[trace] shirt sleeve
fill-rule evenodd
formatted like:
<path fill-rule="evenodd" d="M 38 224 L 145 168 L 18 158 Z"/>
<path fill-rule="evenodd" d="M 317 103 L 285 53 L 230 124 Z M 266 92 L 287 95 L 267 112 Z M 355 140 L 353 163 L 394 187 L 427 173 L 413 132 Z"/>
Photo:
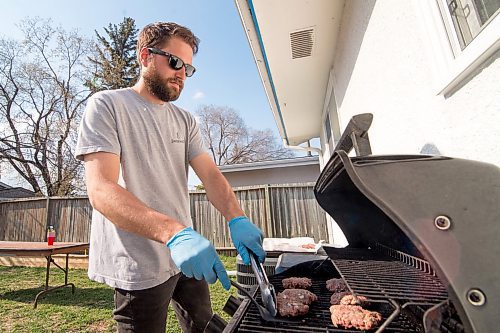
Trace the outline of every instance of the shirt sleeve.
<path fill-rule="evenodd" d="M 192 115 L 189 115 L 190 122 L 189 129 L 188 137 L 189 141 L 188 152 L 188 161 L 190 161 L 194 158 L 202 153 L 208 152 L 204 144 L 200 129 L 195 119 Z"/>
<path fill-rule="evenodd" d="M 87 104 L 79 127 L 77 143 L 75 153 L 75 157 L 79 160 L 83 160 L 84 155 L 97 152 L 106 152 L 113 153 L 119 156 L 121 150 L 117 130 L 115 115 L 110 100 L 101 94 L 97 93 L 89 99 Z"/>

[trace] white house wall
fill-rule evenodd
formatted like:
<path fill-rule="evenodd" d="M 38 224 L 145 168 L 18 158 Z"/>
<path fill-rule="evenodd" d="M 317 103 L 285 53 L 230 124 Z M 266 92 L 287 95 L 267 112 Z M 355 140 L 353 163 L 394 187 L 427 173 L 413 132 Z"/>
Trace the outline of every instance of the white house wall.
<path fill-rule="evenodd" d="M 416 11 L 417 6 L 413 1 L 387 0 L 380 1 L 348 0 L 345 5 L 334 63 L 334 91 L 341 129 L 345 128 L 352 115 L 368 112 L 374 113 L 374 120 L 369 133 L 373 154 L 429 153 L 478 160 L 500 165 L 500 61 L 497 56 L 478 74 L 452 95 L 445 99 L 436 89 L 436 52 L 428 41 L 428 32 L 423 25 L 421 14 Z"/>

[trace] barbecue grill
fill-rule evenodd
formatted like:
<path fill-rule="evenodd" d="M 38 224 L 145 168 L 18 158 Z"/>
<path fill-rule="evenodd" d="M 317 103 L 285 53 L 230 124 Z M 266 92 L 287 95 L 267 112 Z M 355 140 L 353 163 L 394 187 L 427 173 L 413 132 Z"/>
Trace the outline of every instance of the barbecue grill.
<path fill-rule="evenodd" d="M 321 173 L 314 190 L 318 203 L 340 226 L 349 242 L 347 248 L 323 247 L 325 257 L 297 264 L 281 273 L 268 277 L 278 293 L 283 290 L 281 280 L 287 277 L 310 277 L 314 283 L 311 289 L 320 299 L 311 305 L 309 313 L 293 323 L 273 323 L 263 321 L 254 303 L 248 298 L 233 304 L 230 321 L 219 328 L 225 332 L 358 332 L 333 326 L 329 310 L 331 293 L 325 288 L 325 281 L 332 278 L 343 278 L 352 294 L 366 296 L 370 301 L 369 309 L 382 314 L 382 323 L 372 331 L 383 332 L 497 332 L 500 315 L 500 271 L 498 267 L 500 230 L 500 171 L 498 167 L 474 161 L 438 156 L 416 155 L 393 155 L 377 156 L 371 155 L 367 131 L 371 123 L 371 115 L 360 115 L 351 120 L 334 154 Z M 257 302 L 261 302 L 258 287 L 251 294 Z M 360 156 L 349 157 L 348 153 L 353 147 Z"/>

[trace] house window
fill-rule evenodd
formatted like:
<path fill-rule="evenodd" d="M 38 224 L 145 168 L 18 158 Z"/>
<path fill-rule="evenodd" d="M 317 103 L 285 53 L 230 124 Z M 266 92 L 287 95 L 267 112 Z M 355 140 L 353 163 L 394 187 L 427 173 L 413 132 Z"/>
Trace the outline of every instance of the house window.
<path fill-rule="evenodd" d="M 447 0 L 447 6 L 460 47 L 461 51 L 479 34 L 482 29 L 494 16 L 498 14 L 500 6 L 500 0 Z"/>
<path fill-rule="evenodd" d="M 452 95 L 471 79 L 479 73 L 482 66 L 495 57 L 496 52 L 500 50 L 500 41 L 498 31 L 500 31 L 500 0 L 435 0 L 433 1 L 417 1 L 413 2 L 420 13 L 420 18 L 427 33 L 427 43 L 432 58 L 435 75 L 434 85 L 436 93 L 447 98 Z"/>
<path fill-rule="evenodd" d="M 329 112 L 326 115 L 324 122 L 324 128 L 325 134 L 326 144 L 328 147 L 328 154 L 331 156 L 333 154 L 334 148 L 334 134 L 332 130 L 332 126 L 331 119 Z"/>
<path fill-rule="evenodd" d="M 330 119 L 329 114 L 327 114 L 325 120 L 325 128 L 326 140 L 329 144 L 331 143 L 332 133 Z"/>

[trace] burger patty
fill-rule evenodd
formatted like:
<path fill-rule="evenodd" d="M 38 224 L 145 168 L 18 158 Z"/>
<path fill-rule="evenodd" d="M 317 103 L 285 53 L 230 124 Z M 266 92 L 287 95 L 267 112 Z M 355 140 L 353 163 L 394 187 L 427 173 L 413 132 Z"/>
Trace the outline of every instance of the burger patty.
<path fill-rule="evenodd" d="M 301 302 L 308 305 L 312 303 L 313 301 L 317 301 L 318 297 L 313 293 L 307 290 L 301 289 L 285 289 L 285 290 L 277 295 L 278 302 L 278 304 L 280 299 L 283 301 L 294 301 Z"/>
<path fill-rule="evenodd" d="M 309 312 L 309 306 L 312 302 L 317 300 L 318 298 L 315 294 L 303 289 L 286 289 L 282 292 L 278 293 L 277 298 L 277 306 L 279 314 L 286 317 L 292 317 L 304 315 Z"/>
<path fill-rule="evenodd" d="M 332 323 L 335 327 L 340 326 L 344 328 L 353 328 L 363 330 L 369 330 L 375 327 L 379 324 L 383 317 L 378 312 L 366 310 L 360 306 L 354 305 L 332 305 L 330 308 Z"/>
<path fill-rule="evenodd" d="M 286 278 L 282 280 L 283 287 L 286 289 L 307 289 L 311 287 L 312 283 L 311 279 L 303 277 L 289 277 L 291 278 Z"/>
<path fill-rule="evenodd" d="M 337 293 L 338 292 L 347 291 L 347 286 L 344 281 L 343 279 L 337 278 L 333 278 L 326 281 L 326 287 L 329 291 Z"/>
<path fill-rule="evenodd" d="M 278 299 L 278 311 L 280 315 L 280 316 L 287 317 L 294 317 L 304 315 L 308 313 L 309 311 L 309 305 L 298 302 L 286 301 L 288 302 L 280 302 Z"/>

